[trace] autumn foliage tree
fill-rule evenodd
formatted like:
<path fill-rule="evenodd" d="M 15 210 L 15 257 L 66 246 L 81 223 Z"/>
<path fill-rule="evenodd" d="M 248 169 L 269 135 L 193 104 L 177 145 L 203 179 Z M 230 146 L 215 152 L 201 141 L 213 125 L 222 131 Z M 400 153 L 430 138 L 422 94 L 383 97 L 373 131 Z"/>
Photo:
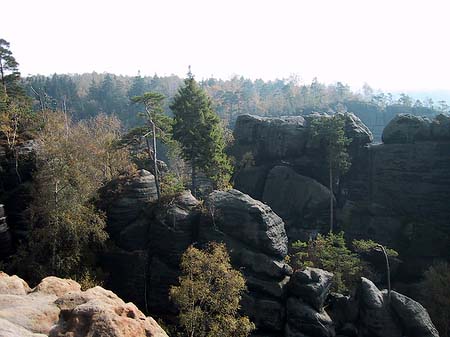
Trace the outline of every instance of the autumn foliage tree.
<path fill-rule="evenodd" d="M 179 322 L 186 335 L 190 337 L 247 337 L 254 328 L 254 324 L 249 321 L 248 317 L 239 317 L 240 302 L 242 294 L 246 290 L 245 280 L 240 272 L 232 268 L 229 255 L 224 244 L 210 243 L 204 251 L 190 246 L 182 256 L 181 265 L 181 275 L 179 279 L 179 286 L 173 286 L 170 291 L 171 298 L 177 305 L 180 311 L 179 316 Z"/>
<path fill-rule="evenodd" d="M 22 249 L 19 255 L 22 260 L 18 262 L 26 267 L 26 271 L 33 270 L 33 279 L 51 274 L 66 277 L 78 278 L 87 269 L 93 268 L 95 252 L 107 238 L 104 215 L 94 207 L 93 200 L 99 187 L 107 181 L 133 168 L 128 158 L 128 152 L 124 149 L 118 150 L 113 146 L 119 137 L 120 124 L 117 119 L 102 115 L 90 120 L 73 123 L 65 114 L 58 112 L 45 113 L 45 125 L 38 135 L 36 169 L 34 180 L 33 200 L 30 209 L 33 225 L 27 247 Z"/>

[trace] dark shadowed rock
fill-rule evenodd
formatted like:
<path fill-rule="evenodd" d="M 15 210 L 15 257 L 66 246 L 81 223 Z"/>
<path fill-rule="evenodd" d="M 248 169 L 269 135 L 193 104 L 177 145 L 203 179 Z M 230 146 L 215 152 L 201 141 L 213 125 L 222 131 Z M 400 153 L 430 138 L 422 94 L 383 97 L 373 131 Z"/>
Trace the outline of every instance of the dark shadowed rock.
<path fill-rule="evenodd" d="M 237 190 L 231 190 L 227 191 L 215 191 L 210 194 L 207 203 L 207 207 L 218 229 L 235 239 L 240 241 L 267 254 L 283 258 L 287 253 L 287 237 L 285 232 L 284 223 L 281 218 L 272 211 L 270 207 Z"/>
<path fill-rule="evenodd" d="M 412 143 L 419 141 L 429 140 L 431 137 L 430 119 L 423 117 L 415 116 L 408 114 L 399 114 L 389 122 L 389 124 L 384 128 L 382 138 L 384 144 L 399 144 Z"/>
<path fill-rule="evenodd" d="M 299 270 L 295 271 L 290 280 L 289 285 L 289 293 L 294 296 L 300 298 L 305 302 L 312 306 L 315 310 L 320 311 L 323 307 L 323 305 L 328 295 L 332 283 L 333 275 L 332 273 L 320 269 L 307 267 L 305 270 Z"/>
<path fill-rule="evenodd" d="M 269 205 L 285 221 L 287 230 L 291 240 L 303 239 L 307 239 L 307 235 L 300 235 L 294 234 L 312 227 L 319 229 L 324 226 L 328 226 L 330 195 L 330 190 L 312 178 L 307 177 L 297 174 L 292 168 L 284 166 L 275 166 L 269 173 L 266 179 L 262 200 Z"/>
<path fill-rule="evenodd" d="M 249 115 L 242 115 L 237 118 L 234 133 L 235 141 L 236 145 L 234 149 L 236 158 L 240 160 L 244 154 L 251 152 L 257 164 L 267 161 L 279 160 L 288 157 L 293 157 L 300 156 L 303 152 L 308 139 L 308 133 L 305 119 L 301 116 L 277 117 L 271 118 Z"/>
<path fill-rule="evenodd" d="M 157 199 L 156 188 L 153 175 L 149 172 L 145 170 L 139 170 L 135 176 L 113 180 L 99 191 L 102 198 L 102 206 L 105 210 L 108 218 L 108 231 L 113 237 L 117 235 L 126 227 L 131 223 L 138 218 L 142 211 L 148 203 Z"/>
<path fill-rule="evenodd" d="M 408 297 L 394 291 L 391 291 L 391 305 L 400 320 L 405 332 L 408 337 L 439 337 L 439 333 L 434 326 L 427 311 L 422 305 Z"/>
<path fill-rule="evenodd" d="M 387 300 L 387 293 L 379 291 L 377 287 L 368 279 L 362 278 L 359 292 L 360 300 L 360 309 L 359 330 L 362 336 L 385 337 L 403 337 L 401 324 L 396 319 L 391 309 Z"/>
<path fill-rule="evenodd" d="M 303 333 L 307 335 L 318 337 L 335 337 L 334 325 L 327 313 L 322 309 L 321 311 L 317 311 L 300 300 L 294 297 L 290 297 L 287 301 L 287 323 L 291 330 Z"/>
<path fill-rule="evenodd" d="M 285 307 L 282 302 L 269 298 L 264 298 L 259 295 L 250 292 L 243 295 L 241 302 L 243 312 L 254 322 L 259 329 L 271 331 L 282 331 L 284 326 L 285 314 Z"/>
<path fill-rule="evenodd" d="M 450 140 L 450 115 L 446 114 L 439 114 L 432 120 L 431 127 L 431 136 L 433 140 Z"/>

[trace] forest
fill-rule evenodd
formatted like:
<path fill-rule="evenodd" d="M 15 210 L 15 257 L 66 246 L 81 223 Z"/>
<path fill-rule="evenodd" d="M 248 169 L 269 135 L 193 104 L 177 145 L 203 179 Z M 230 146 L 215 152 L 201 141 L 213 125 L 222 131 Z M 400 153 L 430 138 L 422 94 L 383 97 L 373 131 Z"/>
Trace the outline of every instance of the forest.
<path fill-rule="evenodd" d="M 450 336 L 450 285 L 448 206 L 444 205 L 449 194 L 450 107 L 447 102 L 382 92 L 365 85 L 361 93 L 342 83 L 303 83 L 295 77 L 270 81 L 253 80 L 235 76 L 227 80 L 213 78 L 198 80 L 190 66 L 184 79 L 177 76 L 126 76 L 104 73 L 37 75 L 22 77 L 9 43 L 0 38 L 0 270 L 19 276 L 39 290 L 40 281 L 50 275 L 75 280 L 84 292 L 98 285 L 110 288 L 126 301 L 133 301 L 145 315 L 152 315 L 170 336 L 327 336 L 410 336 Z M 72 323 L 44 332 L 50 336 L 70 336 Z M 61 309 L 61 321 L 79 310 Z M 168 336 L 163 332 L 146 336 Z"/>

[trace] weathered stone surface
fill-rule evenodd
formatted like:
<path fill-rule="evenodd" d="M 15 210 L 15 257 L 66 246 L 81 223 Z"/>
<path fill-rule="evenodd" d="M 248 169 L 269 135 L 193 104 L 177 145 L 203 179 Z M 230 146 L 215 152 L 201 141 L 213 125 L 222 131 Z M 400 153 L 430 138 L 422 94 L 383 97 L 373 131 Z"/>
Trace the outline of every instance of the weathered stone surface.
<path fill-rule="evenodd" d="M 434 140 L 446 141 L 450 140 L 450 115 L 446 114 L 439 114 L 432 120 L 431 127 L 431 138 Z"/>
<path fill-rule="evenodd" d="M 124 302 L 112 292 L 99 287 L 92 288 L 86 291 L 81 291 L 79 284 L 71 280 L 60 279 L 55 277 L 46 277 L 32 292 L 24 281 L 13 276 L 5 276 L 2 272 L 0 280 L 0 284 L 14 284 L 13 288 L 2 286 L 0 296 L 0 337 L 41 337 L 45 336 L 56 337 L 66 336 L 75 337 L 93 336 L 130 337 L 168 337 L 165 333 L 151 317 L 147 317 L 133 304 Z"/>
<path fill-rule="evenodd" d="M 287 323 L 290 329 L 312 336 L 319 337 L 335 337 L 334 325 L 327 313 L 322 309 L 321 311 L 317 311 L 300 300 L 294 297 L 290 297 L 287 301 Z"/>
<path fill-rule="evenodd" d="M 431 121 L 427 118 L 415 116 L 408 114 L 399 114 L 389 122 L 389 124 L 384 128 L 382 138 L 384 144 L 399 144 L 412 143 L 419 141 L 429 140 L 431 137 L 431 130 L 430 125 Z"/>
<path fill-rule="evenodd" d="M 167 335 L 151 317 L 146 317 L 133 303 L 125 303 L 112 292 L 99 287 L 95 287 L 83 292 L 70 292 L 61 297 L 55 302 L 61 311 L 60 320 L 57 326 L 53 327 L 49 334 L 50 337 L 69 336 L 93 336 L 97 335 L 114 336 L 120 336 L 167 337 Z"/>
<path fill-rule="evenodd" d="M 5 337 L 47 337 L 47 335 L 45 334 L 33 333 L 26 329 L 7 320 L 2 318 L 0 318 L 0 336 Z"/>
<path fill-rule="evenodd" d="M 289 291 L 290 295 L 300 298 L 305 302 L 312 306 L 315 310 L 320 311 L 323 307 L 325 301 L 330 289 L 332 283 L 333 275 L 332 273 L 320 269 L 307 267 L 305 270 L 298 270 L 294 272 L 289 283 Z"/>
<path fill-rule="evenodd" d="M 241 303 L 243 311 L 258 328 L 258 329 L 272 331 L 282 331 L 284 327 L 285 313 L 285 307 L 283 303 L 274 299 L 261 297 L 260 295 L 256 295 L 251 292 L 244 294 Z"/>
<path fill-rule="evenodd" d="M 31 289 L 26 282 L 17 276 L 16 275 L 10 276 L 4 272 L 0 272 L 0 294 L 19 295 L 25 295 L 31 291 Z"/>
<path fill-rule="evenodd" d="M 33 292 L 38 292 L 43 294 L 54 295 L 59 297 L 68 292 L 73 291 L 77 291 L 81 290 L 81 286 L 76 282 L 72 280 L 68 279 L 63 279 L 51 276 L 45 278 L 34 288 Z"/>
<path fill-rule="evenodd" d="M 142 211 L 148 203 L 157 199 L 156 188 L 153 175 L 149 172 L 145 170 L 139 170 L 135 176 L 118 179 L 111 182 L 101 189 L 100 193 L 102 198 L 102 206 L 105 210 L 108 218 L 108 232 L 113 236 L 118 236 L 121 231 L 140 216 Z"/>
<path fill-rule="evenodd" d="M 359 331 L 363 336 L 384 337 L 403 337 L 401 326 L 394 316 L 387 300 L 387 293 L 379 291 L 377 287 L 368 279 L 362 278 L 359 293 L 361 299 L 360 308 Z"/>
<path fill-rule="evenodd" d="M 408 297 L 394 291 L 391 291 L 391 306 L 400 319 L 402 327 L 403 327 L 405 332 L 408 337 L 439 337 L 439 333 L 434 326 L 427 311 L 422 305 Z"/>
<path fill-rule="evenodd" d="M 237 190 L 231 190 L 227 191 L 215 191 L 210 194 L 207 202 L 207 206 L 219 230 L 249 246 L 261 251 L 269 255 L 283 258 L 287 253 L 287 237 L 285 231 L 284 224 L 280 217 L 277 215 L 266 205 Z"/>
<path fill-rule="evenodd" d="M 284 166 L 275 166 L 269 173 L 266 179 L 262 200 L 270 206 L 286 223 L 286 229 L 291 240 L 308 240 L 308 229 L 312 228 L 319 230 L 323 227 L 329 227 L 329 216 L 330 190 L 312 178 L 307 177 L 297 174 L 292 168 Z M 305 234 L 301 234 L 302 230 Z"/>
<path fill-rule="evenodd" d="M 240 115 L 236 122 L 234 134 L 236 143 L 235 152 L 236 157 L 240 160 L 245 153 L 252 153 L 257 165 L 261 162 L 279 160 L 288 157 L 296 157 L 302 154 L 308 138 L 308 133 L 305 119 L 301 116 L 268 118 L 250 115 Z"/>

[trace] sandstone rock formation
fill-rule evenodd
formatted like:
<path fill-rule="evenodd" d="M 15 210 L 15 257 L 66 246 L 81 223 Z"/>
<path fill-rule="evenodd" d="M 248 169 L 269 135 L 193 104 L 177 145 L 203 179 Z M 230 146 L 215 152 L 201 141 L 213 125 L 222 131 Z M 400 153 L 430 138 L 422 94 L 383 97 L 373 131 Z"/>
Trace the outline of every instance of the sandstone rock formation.
<path fill-rule="evenodd" d="M 441 114 L 432 120 L 411 115 L 400 115 L 394 118 L 385 129 L 383 137 L 386 143 L 373 145 L 371 133 L 354 114 L 346 114 L 345 134 L 353 140 L 349 147 L 351 167 L 334 188 L 336 201 L 335 210 L 338 228 L 344 230 L 348 239 L 358 238 L 371 239 L 397 249 L 404 260 L 397 275 L 406 280 L 420 275 L 433 259 L 446 253 L 449 243 L 445 234 L 450 214 L 448 203 L 450 196 L 450 116 Z M 309 124 L 318 114 L 304 116 L 265 118 L 247 115 L 238 117 L 234 132 L 235 140 L 234 151 L 238 164 L 234 179 L 235 188 L 265 202 L 285 221 L 289 240 L 307 239 L 319 231 L 325 231 L 329 212 L 326 202 L 328 187 L 327 165 L 323 158 L 323 149 L 309 142 Z"/>
<path fill-rule="evenodd" d="M 283 221 L 266 205 L 237 190 L 213 191 L 205 202 L 209 214 L 204 214 L 200 225 L 198 240 L 201 244 L 211 241 L 224 242 L 229 250 L 234 267 L 242 271 L 246 279 L 249 292 L 244 297 L 242 303 L 243 311 L 257 325 L 258 329 L 267 332 L 279 332 L 283 330 L 285 315 L 285 307 L 284 303 L 286 287 L 293 269 L 282 260 L 287 255 L 287 239 Z"/>
<path fill-rule="evenodd" d="M 79 337 L 89 336 L 144 337 L 167 337 L 167 335 L 151 317 L 146 317 L 131 303 L 126 303 L 110 291 L 97 287 L 81 292 L 79 284 L 71 280 L 61 279 L 54 277 L 46 277 L 35 289 L 30 289 L 26 282 L 17 277 L 0 272 L 0 337 L 39 337 L 43 336 L 58 337 L 64 336 Z"/>

